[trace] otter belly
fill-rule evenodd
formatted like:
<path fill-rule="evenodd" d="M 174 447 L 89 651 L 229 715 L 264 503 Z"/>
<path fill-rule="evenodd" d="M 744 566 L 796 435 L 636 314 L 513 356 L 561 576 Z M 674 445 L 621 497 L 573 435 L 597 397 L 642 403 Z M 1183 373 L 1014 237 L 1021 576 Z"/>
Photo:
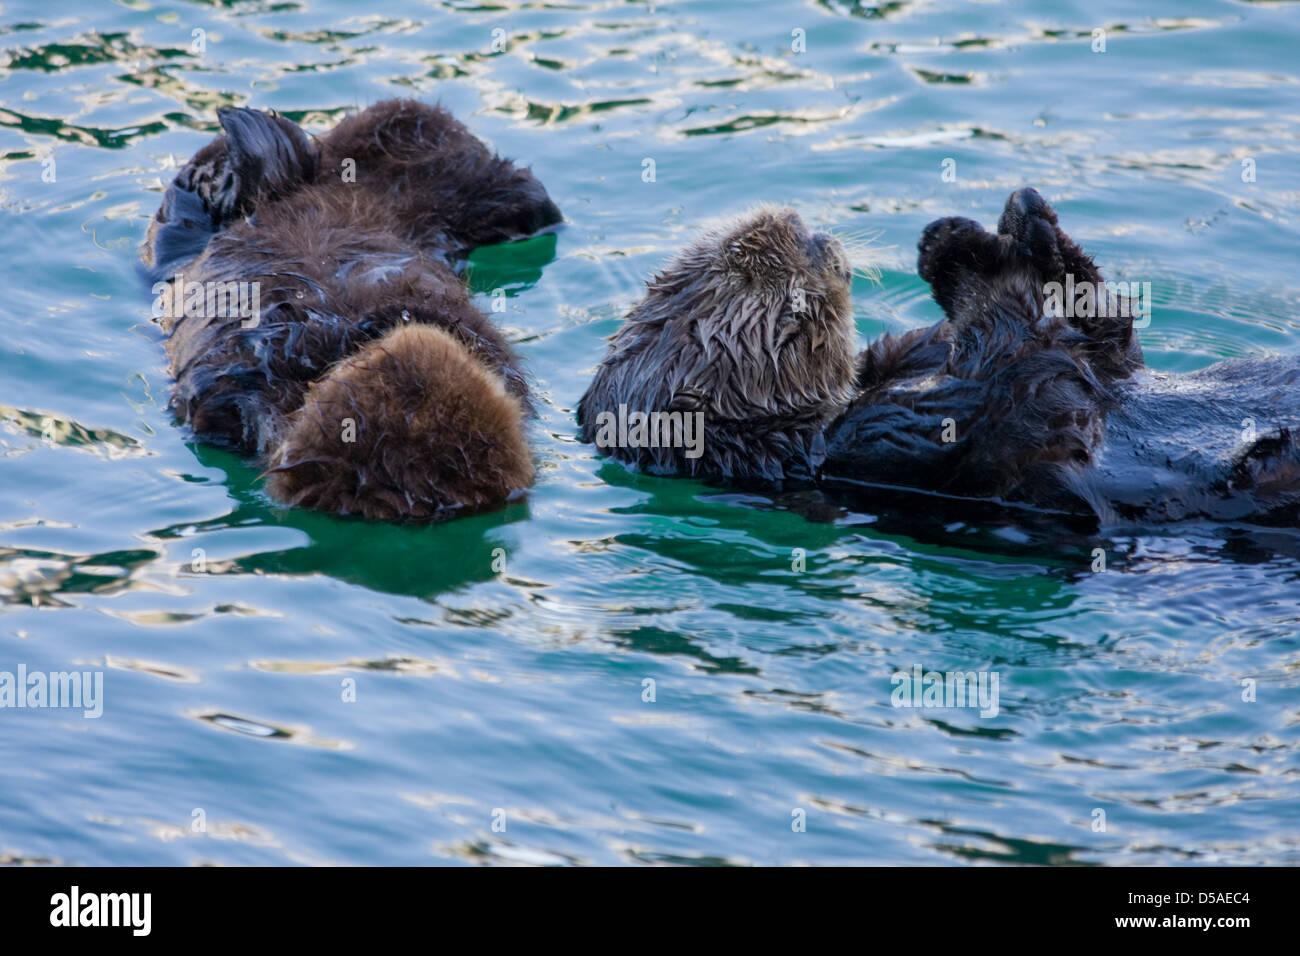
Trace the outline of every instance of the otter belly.
<path fill-rule="evenodd" d="M 1107 415 L 1104 441 L 1081 478 L 1082 494 L 1093 503 L 1103 523 L 1131 521 L 1167 521 L 1194 518 L 1258 521 L 1273 524 L 1300 524 L 1300 386 L 1300 358 L 1225 361 L 1189 375 L 1144 371 L 1116 385 L 1118 405 Z"/>

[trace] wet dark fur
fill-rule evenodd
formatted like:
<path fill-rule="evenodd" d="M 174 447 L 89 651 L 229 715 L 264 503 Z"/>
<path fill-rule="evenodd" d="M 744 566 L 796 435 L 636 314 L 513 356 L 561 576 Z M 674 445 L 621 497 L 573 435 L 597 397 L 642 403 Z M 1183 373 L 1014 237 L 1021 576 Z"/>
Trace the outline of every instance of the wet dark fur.
<path fill-rule="evenodd" d="M 1189 375 L 1160 375 L 1145 371 L 1130 318 L 1066 319 L 1044 315 L 1044 285 L 1065 276 L 1101 284 L 1095 264 L 1060 230 L 1055 212 L 1034 190 L 1013 193 L 994 236 L 966 218 L 942 219 L 927 227 L 920 242 L 919 269 L 948 318 L 930 328 L 878 339 L 858 358 L 858 396 L 828 430 L 824 476 L 831 485 L 838 480 L 910 487 L 964 497 L 995 498 L 1094 518 L 1104 524 L 1203 517 L 1300 524 L 1300 459 L 1294 435 L 1300 434 L 1299 362 L 1295 359 L 1228 361 Z M 1253 418 L 1257 437 L 1245 441 L 1242 424 Z M 945 419 L 951 420 L 953 441 L 944 441 Z"/>
<path fill-rule="evenodd" d="M 165 316 L 175 411 L 201 438 L 257 457 L 271 472 L 268 490 L 285 503 L 378 519 L 431 518 L 499 504 L 532 481 L 532 468 L 522 429 L 527 390 L 516 357 L 447 264 L 480 244 L 514 239 L 559 221 L 559 213 L 530 172 L 494 156 L 445 111 L 410 101 L 387 101 L 349 118 L 315 145 L 285 118 L 250 110 L 222 111 L 223 135 L 199 152 L 169 187 L 142 255 L 156 280 L 182 273 L 185 282 L 254 282 L 260 285 L 260 318 L 248 329 L 238 317 L 186 314 Z M 355 183 L 340 176 L 344 158 L 355 159 Z M 355 441 L 342 440 L 350 420 Z"/>
<path fill-rule="evenodd" d="M 457 259 L 477 247 L 512 241 L 533 234 L 560 221 L 562 215 L 531 171 L 495 155 L 447 112 L 410 100 L 389 100 L 342 120 L 321 142 L 322 179 L 341 181 L 345 159 L 356 161 L 356 187 L 372 196 L 377 203 L 390 206 L 399 236 L 424 250 L 435 249 Z"/>
<path fill-rule="evenodd" d="M 653 473 L 775 481 L 813 476 L 824 455 L 822 427 L 848 397 L 852 363 L 848 266 L 839 244 L 825 235 L 811 236 L 793 210 L 769 208 L 699 239 L 649 282 L 647 292 L 617 332 L 577 410 L 584 442 L 596 442 L 600 415 L 626 404 L 629 411 L 703 413 L 703 455 L 692 460 L 682 448 L 608 447 L 603 452 Z"/>
<path fill-rule="evenodd" d="M 319 166 L 318 151 L 298 126 L 283 117 L 247 109 L 227 109 L 220 112 L 220 121 L 225 132 L 200 150 L 177 175 L 164 194 L 163 202 L 152 220 L 141 258 L 152 281 L 171 278 L 174 272 L 201 254 L 215 234 L 253 209 L 259 201 L 272 201 L 292 192 L 304 183 L 315 181 Z"/>

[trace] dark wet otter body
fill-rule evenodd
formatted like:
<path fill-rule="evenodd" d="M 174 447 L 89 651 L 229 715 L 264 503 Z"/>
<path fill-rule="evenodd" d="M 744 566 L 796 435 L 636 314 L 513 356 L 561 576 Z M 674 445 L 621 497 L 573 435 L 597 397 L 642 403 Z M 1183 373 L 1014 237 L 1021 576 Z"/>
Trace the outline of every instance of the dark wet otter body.
<path fill-rule="evenodd" d="M 1300 527 L 1300 451 L 1295 443 L 1300 427 L 1300 357 L 1224 361 L 1192 374 L 1141 373 L 1117 384 L 1114 408 L 1107 415 L 1105 439 L 1094 457 L 1093 467 L 1084 473 L 1082 487 L 1104 525 L 1126 521 L 1160 521 L 1202 517 Z"/>
<path fill-rule="evenodd" d="M 940 220 L 928 227 L 920 243 L 920 269 L 949 318 L 935 326 L 899 337 L 884 336 L 859 356 L 859 395 L 828 430 L 823 480 L 905 486 L 965 497 L 992 498 L 1095 518 L 1102 525 L 1197 518 L 1300 525 L 1300 397 L 1300 359 L 1228 361 L 1188 375 L 1165 375 L 1144 370 L 1128 309 L 1106 292 L 1099 296 L 1116 307 L 1109 317 L 1069 319 L 1044 315 L 1044 288 L 1067 275 L 1105 289 L 1095 265 L 1060 231 L 1055 214 L 1034 190 L 1022 190 L 1010 198 L 996 237 L 967 219 Z"/>
<path fill-rule="evenodd" d="M 516 359 L 499 331 L 470 301 L 466 286 L 447 264 L 476 246 L 520 237 L 559 220 L 558 211 L 529 172 L 494 156 L 447 113 L 410 101 L 387 101 L 342 122 L 317 147 L 286 119 L 250 110 L 223 111 L 225 134 L 199 152 L 169 189 L 151 229 L 144 260 L 158 280 L 180 275 L 186 288 L 256 288 L 257 314 L 189 308 L 163 317 L 174 377 L 173 407 L 201 438 L 256 456 L 271 472 L 269 491 L 285 503 L 381 519 L 430 518 L 499 504 L 532 481 L 532 463 L 522 432 L 527 390 Z"/>

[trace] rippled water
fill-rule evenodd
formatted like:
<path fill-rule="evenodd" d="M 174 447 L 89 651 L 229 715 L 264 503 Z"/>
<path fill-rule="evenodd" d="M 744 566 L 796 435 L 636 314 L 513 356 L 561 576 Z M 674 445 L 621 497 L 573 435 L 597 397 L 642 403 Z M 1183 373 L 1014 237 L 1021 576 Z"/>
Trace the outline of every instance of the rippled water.
<path fill-rule="evenodd" d="M 650 273 L 708 220 L 761 200 L 794 204 L 810 221 L 854 235 L 874 232 L 882 282 L 854 286 L 860 338 L 930 323 L 940 315 L 914 270 L 915 237 L 932 217 L 963 213 L 990 223 L 1013 187 L 1037 185 L 1112 276 L 1153 281 L 1157 311 L 1142 340 L 1151 366 L 1188 371 L 1221 357 L 1298 351 L 1300 10 L 1295 3 L 1083 3 L 826 2 L 801 4 L 460 2 L 359 4 L 293 0 L 23 2 L 0 8 L 0 321 L 0 669 L 104 671 L 103 718 L 62 710 L 0 710 L 0 860 L 106 863 L 791 863 L 1300 863 L 1300 535 L 1195 525 L 1071 540 L 1019 528 L 964 525 L 916 506 L 774 498 L 631 475 L 577 442 L 573 408 L 618 321 Z M 247 464 L 195 444 L 168 418 L 163 350 L 132 260 L 164 181 L 212 134 L 220 105 L 274 107 L 319 132 L 351 108 L 396 94 L 442 101 L 501 152 L 531 163 L 571 223 L 557 239 L 476 256 L 474 287 L 509 289 L 507 324 L 536 377 L 540 482 L 526 501 L 502 513 L 427 529 L 374 526 L 272 507 Z M 1000 713 L 891 707 L 891 674 L 914 668 L 997 672 Z"/>

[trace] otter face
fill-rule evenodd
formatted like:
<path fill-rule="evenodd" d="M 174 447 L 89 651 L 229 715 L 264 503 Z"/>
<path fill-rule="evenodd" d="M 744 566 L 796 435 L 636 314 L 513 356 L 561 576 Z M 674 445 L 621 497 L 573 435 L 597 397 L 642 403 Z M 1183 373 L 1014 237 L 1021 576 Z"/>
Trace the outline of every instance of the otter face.
<path fill-rule="evenodd" d="M 841 244 L 829 235 L 811 233 L 794 210 L 765 207 L 699 239 L 650 282 L 647 293 L 612 339 L 611 348 L 579 407 L 585 437 L 616 457 L 660 472 L 770 478 L 811 471 L 820 464 L 820 428 L 849 398 L 853 372 L 850 266 Z M 622 449 L 605 446 L 595 437 L 597 417 L 625 405 L 628 412 L 699 414 L 705 436 L 702 455 L 693 458 L 661 449 Z"/>
<path fill-rule="evenodd" d="M 811 233 L 796 212 L 789 209 L 763 209 L 707 237 L 681 255 L 650 288 L 646 300 L 672 313 L 670 323 L 688 332 L 690 347 L 673 390 L 676 402 L 698 394 L 699 406 L 720 420 L 740 422 L 760 416 L 816 415 L 845 399 L 852 361 L 851 269 L 841 243 L 824 233 Z"/>

